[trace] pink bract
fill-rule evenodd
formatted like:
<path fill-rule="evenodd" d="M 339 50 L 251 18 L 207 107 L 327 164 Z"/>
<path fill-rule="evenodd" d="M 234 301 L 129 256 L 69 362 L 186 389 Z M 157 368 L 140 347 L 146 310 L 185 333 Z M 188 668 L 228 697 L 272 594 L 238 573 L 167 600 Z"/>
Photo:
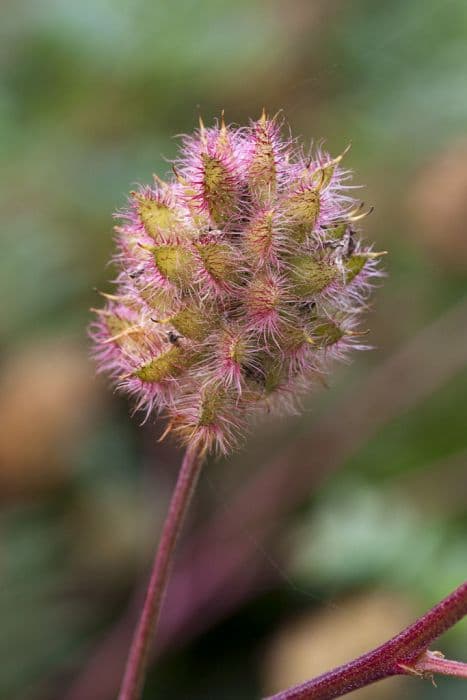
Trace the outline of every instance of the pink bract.
<path fill-rule="evenodd" d="M 364 348 L 358 326 L 375 278 L 380 275 L 378 254 L 361 241 L 357 223 L 364 215 L 349 192 L 350 173 L 341 167 L 342 156 L 333 159 L 321 150 L 314 155 L 306 154 L 296 141 L 282 136 L 283 124 L 264 115 L 244 128 L 226 126 L 223 119 L 212 128 L 201 128 L 185 139 L 172 176 L 167 183 L 155 178 L 154 183 L 131 193 L 127 209 L 118 214 L 116 266 L 118 270 L 115 293 L 106 295 L 106 305 L 97 311 L 91 330 L 99 370 L 108 373 L 117 387 L 134 397 L 136 409 L 144 411 L 146 416 L 162 412 L 168 417 L 169 427 L 187 443 L 199 443 L 204 448 L 228 452 L 255 416 L 272 408 L 295 409 L 299 399 L 328 370 L 331 359 L 345 359 L 352 348 Z"/>

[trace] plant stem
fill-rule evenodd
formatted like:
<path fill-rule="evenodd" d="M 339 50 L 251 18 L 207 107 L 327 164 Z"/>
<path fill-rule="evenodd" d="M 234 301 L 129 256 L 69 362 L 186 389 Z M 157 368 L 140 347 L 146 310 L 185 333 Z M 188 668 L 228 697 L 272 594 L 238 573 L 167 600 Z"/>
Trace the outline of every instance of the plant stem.
<path fill-rule="evenodd" d="M 415 674 L 421 675 L 423 671 L 417 668 L 417 661 L 433 641 L 467 614 L 467 582 L 464 583 L 419 619 L 396 636 L 376 649 L 348 663 L 307 682 L 296 686 L 272 696 L 267 700 L 332 700 L 350 692 L 384 678 L 396 675 Z M 437 669 L 431 668 L 428 672 L 437 673 Z"/>
<path fill-rule="evenodd" d="M 467 679 L 467 663 L 446 659 L 441 653 L 437 652 L 425 651 L 416 661 L 409 670 L 417 674 L 426 675 L 437 674 L 462 678 Z"/>
<path fill-rule="evenodd" d="M 127 661 L 124 675 L 119 695 L 119 700 L 138 700 L 141 696 L 149 650 L 156 628 L 169 576 L 175 548 L 196 484 L 200 472 L 202 461 L 202 451 L 198 448 L 187 447 L 173 493 L 155 557 L 142 611 L 134 635 Z"/>

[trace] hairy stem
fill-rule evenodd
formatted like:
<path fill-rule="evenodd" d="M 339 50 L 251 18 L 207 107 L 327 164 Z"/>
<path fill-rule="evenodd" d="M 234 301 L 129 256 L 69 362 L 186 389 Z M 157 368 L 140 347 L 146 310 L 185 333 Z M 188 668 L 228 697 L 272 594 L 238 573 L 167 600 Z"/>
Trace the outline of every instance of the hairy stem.
<path fill-rule="evenodd" d="M 188 447 L 185 454 L 171 500 L 156 553 L 142 611 L 134 635 L 127 661 L 124 675 L 118 700 L 138 700 L 141 695 L 149 651 L 155 632 L 169 576 L 176 544 L 193 494 L 202 463 L 202 455 L 200 449 Z"/>
<path fill-rule="evenodd" d="M 452 676 L 467 679 L 467 663 L 447 659 L 439 652 L 426 651 L 421 655 L 411 667 L 407 667 L 408 673 L 412 672 L 416 675 L 429 676 L 436 673 L 441 675 Z"/>
<path fill-rule="evenodd" d="M 396 636 L 376 649 L 348 663 L 307 682 L 296 686 L 272 696 L 267 700 L 332 700 L 350 692 L 384 678 L 396 675 L 412 674 L 423 675 L 423 670 L 417 668 L 417 661 L 433 641 L 467 614 L 467 582 L 464 583 L 419 619 Z M 438 672 L 433 666 L 429 672 L 434 673 Z"/>

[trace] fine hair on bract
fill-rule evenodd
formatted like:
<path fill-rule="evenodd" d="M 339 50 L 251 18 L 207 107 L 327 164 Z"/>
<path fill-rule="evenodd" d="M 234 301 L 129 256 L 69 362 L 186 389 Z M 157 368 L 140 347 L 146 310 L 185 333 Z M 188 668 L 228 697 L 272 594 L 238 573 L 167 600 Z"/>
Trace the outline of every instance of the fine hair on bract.
<path fill-rule="evenodd" d="M 168 182 L 155 177 L 153 183 L 131 192 L 127 207 L 117 214 L 116 290 L 105 296 L 105 306 L 97 311 L 91 330 L 99 369 L 109 374 L 118 388 L 134 397 L 136 409 L 148 416 L 161 412 L 168 417 L 167 431 L 175 432 L 185 444 L 199 445 L 203 450 L 230 451 L 256 415 L 273 410 L 290 411 L 317 380 L 323 380 L 332 359 L 345 359 L 352 348 L 365 348 L 360 325 L 375 278 L 381 275 L 378 254 L 360 238 L 359 222 L 369 212 L 352 196 L 351 173 L 342 166 L 343 154 L 333 158 L 320 148 L 308 153 L 286 131 L 282 118 L 270 118 L 265 114 L 245 127 L 225 125 L 224 116 L 209 129 L 201 122 L 194 134 L 183 138 L 181 151 Z"/>

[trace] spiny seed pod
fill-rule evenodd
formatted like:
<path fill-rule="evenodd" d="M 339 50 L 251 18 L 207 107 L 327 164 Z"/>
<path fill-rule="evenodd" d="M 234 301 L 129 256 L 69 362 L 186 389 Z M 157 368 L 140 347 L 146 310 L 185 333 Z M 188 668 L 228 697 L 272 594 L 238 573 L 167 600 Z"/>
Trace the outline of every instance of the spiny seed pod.
<path fill-rule="evenodd" d="M 226 127 L 223 119 L 212 128 L 201 127 L 184 141 L 181 155 L 174 165 L 174 176 L 166 183 L 156 178 L 153 184 L 131 193 L 128 208 L 118 215 L 123 224 L 116 228 L 118 251 L 115 260 L 118 270 L 116 295 L 105 294 L 106 306 L 98 311 L 91 329 L 99 368 L 109 373 L 119 388 L 136 397 L 136 408 L 145 410 L 147 416 L 163 410 L 169 420 L 168 427 L 188 443 L 198 443 L 205 449 L 228 451 L 258 412 L 294 407 L 297 398 L 327 371 L 330 358 L 344 358 L 351 348 L 362 348 L 358 324 L 372 286 L 371 280 L 378 275 L 378 255 L 360 241 L 356 222 L 366 215 L 345 190 L 350 174 L 341 167 L 342 156 L 332 159 L 321 151 L 307 158 L 295 141 L 281 137 L 281 123 L 264 114 L 245 128 Z"/>

